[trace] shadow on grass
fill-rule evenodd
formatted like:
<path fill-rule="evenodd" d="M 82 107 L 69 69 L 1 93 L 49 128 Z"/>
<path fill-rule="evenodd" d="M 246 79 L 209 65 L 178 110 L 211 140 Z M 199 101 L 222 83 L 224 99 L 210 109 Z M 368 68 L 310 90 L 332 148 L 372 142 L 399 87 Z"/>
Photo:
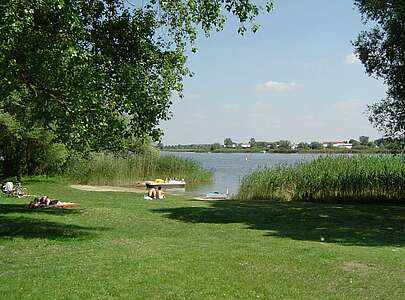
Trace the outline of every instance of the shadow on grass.
<path fill-rule="evenodd" d="M 79 214 L 81 210 L 75 209 L 28 209 L 22 204 L 0 204 L 0 239 L 10 239 L 19 237 L 28 239 L 31 238 L 40 238 L 54 240 L 58 240 L 77 239 L 81 240 L 94 237 L 97 231 L 107 230 L 105 228 L 87 227 L 59 222 L 52 221 L 36 217 L 38 216 L 51 215 L 56 215 L 60 216 L 65 215 Z"/>
<path fill-rule="evenodd" d="M 34 213 L 36 214 L 41 213 L 55 215 L 65 215 L 80 214 L 81 210 L 76 208 L 74 209 L 52 208 L 50 208 L 30 209 L 26 208 L 26 204 L 6 204 L 0 203 L 0 215 L 4 214 L 17 213 L 23 213 L 30 214 Z"/>
<path fill-rule="evenodd" d="M 220 224 L 239 223 L 244 224 L 250 229 L 267 231 L 266 236 L 275 236 L 297 240 L 316 241 L 323 241 L 327 243 L 339 243 L 345 245 L 374 246 L 405 246 L 405 206 L 356 205 L 319 204 L 298 202 L 290 203 L 282 203 L 274 201 L 250 201 L 228 200 L 224 201 L 210 202 L 208 207 L 188 207 L 157 209 L 152 211 L 159 213 L 163 213 L 167 218 L 195 223 L 213 223 Z"/>

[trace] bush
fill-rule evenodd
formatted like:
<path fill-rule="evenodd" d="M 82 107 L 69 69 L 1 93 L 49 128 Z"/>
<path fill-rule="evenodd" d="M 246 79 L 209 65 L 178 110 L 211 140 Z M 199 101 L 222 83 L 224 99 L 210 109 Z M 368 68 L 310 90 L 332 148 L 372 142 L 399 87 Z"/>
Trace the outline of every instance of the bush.
<path fill-rule="evenodd" d="M 64 144 L 55 143 L 57 144 L 51 144 L 47 146 L 44 150 L 43 155 L 39 156 L 38 163 L 34 172 L 32 173 L 39 175 L 39 174 L 44 175 L 44 174 L 49 175 L 53 175 L 61 173 L 69 156 L 69 153 L 67 149 Z"/>

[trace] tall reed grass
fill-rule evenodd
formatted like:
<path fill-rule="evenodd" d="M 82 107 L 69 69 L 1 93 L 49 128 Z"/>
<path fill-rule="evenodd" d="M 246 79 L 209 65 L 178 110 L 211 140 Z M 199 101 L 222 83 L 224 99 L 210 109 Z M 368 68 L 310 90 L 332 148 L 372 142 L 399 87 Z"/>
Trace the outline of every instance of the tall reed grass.
<path fill-rule="evenodd" d="M 145 152 L 147 153 L 129 155 L 126 157 L 117 157 L 110 154 L 100 153 L 93 154 L 89 159 L 81 159 L 77 158 L 69 163 L 67 167 L 64 175 L 76 182 L 81 184 L 102 185 L 129 186 L 145 180 L 152 180 L 156 178 L 170 178 L 185 179 L 187 183 L 203 183 L 210 182 L 213 178 L 213 173 L 209 170 L 205 169 L 198 163 L 190 159 L 179 158 L 174 156 L 161 156 L 155 152 Z"/>
<path fill-rule="evenodd" d="M 405 163 L 402 157 L 387 156 L 354 156 L 322 157 L 310 162 L 301 163 L 294 166 L 280 166 L 268 169 L 261 169 L 242 179 L 239 195 L 240 199 L 270 199 L 327 202 L 405 202 Z"/>

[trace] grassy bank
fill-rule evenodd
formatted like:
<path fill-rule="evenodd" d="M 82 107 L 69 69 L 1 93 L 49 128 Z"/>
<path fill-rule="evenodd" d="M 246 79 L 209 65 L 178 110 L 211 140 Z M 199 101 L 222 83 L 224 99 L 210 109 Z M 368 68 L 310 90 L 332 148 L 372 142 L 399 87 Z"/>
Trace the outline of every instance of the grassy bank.
<path fill-rule="evenodd" d="M 296 202 L 282 203 L 267 201 L 240 201 L 236 200 L 217 202 L 195 201 L 185 198 L 170 196 L 164 201 L 144 201 L 141 195 L 129 193 L 97 193 L 79 191 L 54 182 L 32 182 L 24 180 L 30 194 L 45 194 L 57 199 L 80 203 L 80 210 L 25 210 L 24 205 L 29 199 L 8 198 L 0 194 L 0 299 L 279 299 L 401 299 L 405 293 L 404 278 L 405 244 L 405 211 L 403 207 L 370 205 L 366 206 L 349 205 L 345 206 Z"/>
<path fill-rule="evenodd" d="M 78 183 L 96 185 L 113 185 L 120 186 L 133 185 L 140 181 L 147 180 L 152 180 L 156 178 L 172 178 L 185 179 L 189 184 L 209 182 L 214 178 L 212 172 L 203 168 L 199 163 L 189 159 L 180 158 L 173 156 L 162 156 L 153 152 L 148 152 L 144 154 L 136 154 L 128 156 L 124 158 L 101 153 L 95 154 L 88 159 L 79 159 L 70 163 L 67 168 L 64 175 Z"/>
<path fill-rule="evenodd" d="M 322 157 L 310 162 L 302 163 L 295 166 L 280 166 L 273 168 L 259 170 L 243 179 L 241 185 L 239 196 L 243 199 L 272 199 L 329 202 L 375 202 L 379 203 L 392 202 L 405 202 L 405 164 L 402 157 L 382 156 L 360 156 L 350 157 L 340 156 L 338 157 Z"/>

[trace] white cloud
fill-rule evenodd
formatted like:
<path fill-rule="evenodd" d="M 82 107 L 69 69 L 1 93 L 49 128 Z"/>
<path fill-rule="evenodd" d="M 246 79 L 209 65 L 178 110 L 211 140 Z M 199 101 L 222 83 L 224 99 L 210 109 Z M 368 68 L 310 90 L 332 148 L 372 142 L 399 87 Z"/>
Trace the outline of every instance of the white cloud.
<path fill-rule="evenodd" d="M 265 82 L 265 83 L 258 85 L 258 90 L 263 91 L 282 92 L 286 92 L 294 90 L 298 87 L 298 84 L 294 82 L 284 82 L 270 81 Z"/>
<path fill-rule="evenodd" d="M 359 59 L 358 54 L 350 53 L 352 54 L 348 54 L 345 58 L 344 63 L 347 64 L 360 64 L 360 60 Z"/>

